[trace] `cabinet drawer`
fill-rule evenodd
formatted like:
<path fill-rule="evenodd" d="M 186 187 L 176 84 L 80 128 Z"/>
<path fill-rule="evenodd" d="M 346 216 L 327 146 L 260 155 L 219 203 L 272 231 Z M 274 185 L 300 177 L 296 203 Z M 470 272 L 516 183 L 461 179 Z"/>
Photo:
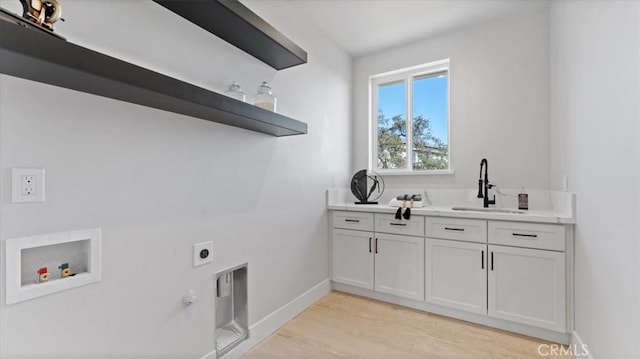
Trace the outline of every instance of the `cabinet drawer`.
<path fill-rule="evenodd" d="M 373 220 L 374 216 L 373 213 L 358 212 L 342 211 L 332 211 L 332 227 L 337 228 L 350 229 L 368 231 L 373 231 Z"/>
<path fill-rule="evenodd" d="M 465 241 L 487 243 L 487 222 L 484 220 L 464 219 L 440 217 L 426 217 L 426 236 L 434 238 L 457 240 Z"/>
<path fill-rule="evenodd" d="M 489 237 L 489 243 L 520 247 L 543 249 L 561 251 L 565 251 L 565 228 L 563 225 L 545 224 L 537 224 L 513 222 L 489 221 L 488 227 Z"/>
<path fill-rule="evenodd" d="M 391 214 L 381 214 L 375 213 L 375 232 L 417 236 L 424 236 L 424 216 L 411 216 L 411 220 L 404 220 L 406 219 L 399 220 L 395 219 L 395 215 Z"/>

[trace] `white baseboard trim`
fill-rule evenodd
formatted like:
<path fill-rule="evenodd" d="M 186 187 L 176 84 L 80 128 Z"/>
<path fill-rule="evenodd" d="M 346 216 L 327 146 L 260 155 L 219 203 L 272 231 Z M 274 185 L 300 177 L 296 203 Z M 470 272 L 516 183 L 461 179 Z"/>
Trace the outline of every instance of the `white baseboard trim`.
<path fill-rule="evenodd" d="M 573 331 L 570 340 L 571 348 L 573 351 L 575 357 L 577 358 L 594 359 L 590 350 L 589 349 L 587 344 L 583 342 L 581 338 L 576 331 Z"/>
<path fill-rule="evenodd" d="M 565 345 L 570 343 L 570 333 L 558 332 L 550 330 L 512 322 L 496 318 L 492 318 L 485 315 L 466 312 L 429 303 L 400 297 L 367 289 L 360 288 L 333 282 L 333 290 L 345 292 L 386 302 L 395 304 L 456 319 L 475 323 L 495 328 L 534 337 Z"/>
<path fill-rule="evenodd" d="M 331 291 L 331 281 L 326 279 L 307 291 L 273 312 L 256 323 L 250 326 L 248 339 L 226 354 L 221 358 L 228 359 L 232 359 L 239 358 L 254 346 L 272 334 L 287 322 L 292 319 Z M 201 359 L 216 359 L 216 350 L 204 355 Z"/>

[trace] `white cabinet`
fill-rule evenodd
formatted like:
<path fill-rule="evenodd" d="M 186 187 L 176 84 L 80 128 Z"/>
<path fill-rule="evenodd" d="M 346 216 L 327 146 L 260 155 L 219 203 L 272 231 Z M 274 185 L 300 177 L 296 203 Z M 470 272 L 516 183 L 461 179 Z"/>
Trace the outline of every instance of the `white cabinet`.
<path fill-rule="evenodd" d="M 554 334 L 571 332 L 571 292 L 566 288 L 572 288 L 571 256 L 572 244 L 572 229 L 566 225 L 482 219 L 414 216 L 409 220 L 396 220 L 392 214 L 334 211 L 332 215 L 332 281 L 339 283 L 427 303 L 436 312 L 449 312 L 453 309 L 462 312 L 473 313 L 481 316 L 467 316 L 470 320 L 489 325 L 502 320 L 517 331 L 534 335 L 544 329 Z"/>
<path fill-rule="evenodd" d="M 486 271 L 487 263 L 487 220 L 440 217 L 426 217 L 426 247 L 425 274 L 425 300 L 430 303 L 480 314 L 487 314 L 487 275 Z"/>
<path fill-rule="evenodd" d="M 420 237 L 416 237 L 376 233 L 375 238 L 375 256 L 374 289 L 377 291 L 422 301 L 424 298 L 424 239 Z"/>
<path fill-rule="evenodd" d="M 397 221 L 391 215 L 377 214 L 370 218 L 364 213 L 355 213 L 336 211 L 332 214 L 333 227 L 332 232 L 332 281 L 340 283 L 421 301 L 424 300 L 424 224 L 424 216 L 414 216 L 409 220 Z M 381 224 L 380 230 L 395 233 L 420 233 L 419 237 L 413 236 L 372 232 L 375 217 L 375 224 Z"/>
<path fill-rule="evenodd" d="M 425 281 L 425 300 L 430 303 L 542 328 L 563 332 L 567 330 L 566 309 L 566 280 L 565 227 L 560 225 L 494 221 L 482 223 L 462 219 L 440 218 L 426 218 L 426 235 L 439 237 L 426 239 Z M 445 230 L 453 227 L 460 230 Z M 489 244 L 480 243 L 486 239 Z"/>
<path fill-rule="evenodd" d="M 487 249 L 485 244 L 473 243 L 426 238 L 426 290 L 425 297 L 427 302 L 481 314 L 487 314 Z"/>
<path fill-rule="evenodd" d="M 333 260 L 332 269 L 332 280 L 338 282 L 363 288 L 374 289 L 373 274 L 374 265 L 373 246 L 373 233 L 360 231 L 337 229 L 333 229 L 332 256 Z"/>
<path fill-rule="evenodd" d="M 566 310 L 565 253 L 545 250 L 519 248 L 493 245 L 489 245 L 488 306 L 488 314 L 494 317 L 557 331 L 566 331 Z"/>

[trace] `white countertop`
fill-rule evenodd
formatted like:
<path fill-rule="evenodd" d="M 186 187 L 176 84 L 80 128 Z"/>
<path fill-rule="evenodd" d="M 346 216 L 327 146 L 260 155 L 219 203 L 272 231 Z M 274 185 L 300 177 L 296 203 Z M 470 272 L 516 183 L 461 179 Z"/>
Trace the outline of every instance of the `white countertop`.
<path fill-rule="evenodd" d="M 478 212 L 466 210 L 464 211 L 454 210 L 451 208 L 460 204 L 458 203 L 436 203 L 420 208 L 411 208 L 411 215 L 435 216 L 461 218 L 527 222 L 544 223 L 575 224 L 575 195 L 571 193 L 561 192 L 553 192 L 549 191 L 548 194 L 550 198 L 549 203 L 554 204 L 541 208 L 533 208 L 530 210 L 521 210 L 525 213 Z M 356 205 L 353 201 L 349 201 L 343 197 L 345 193 L 343 189 L 328 190 L 327 205 L 327 210 L 336 210 L 362 212 L 384 213 L 395 214 L 398 207 L 392 207 L 388 205 L 388 201 L 379 201 L 379 205 Z M 516 210 L 518 208 L 492 206 L 492 207 Z M 468 205 L 464 207 L 476 207 L 477 205 Z"/>

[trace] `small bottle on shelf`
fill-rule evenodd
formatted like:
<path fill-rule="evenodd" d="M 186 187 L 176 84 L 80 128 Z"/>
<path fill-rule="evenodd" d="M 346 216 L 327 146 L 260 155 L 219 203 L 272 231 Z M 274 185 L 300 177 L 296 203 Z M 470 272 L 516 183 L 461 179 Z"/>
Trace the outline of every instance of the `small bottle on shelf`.
<path fill-rule="evenodd" d="M 276 112 L 276 102 L 277 100 L 275 96 L 273 95 L 271 87 L 270 87 L 265 80 L 258 88 L 254 100 L 254 104 L 259 107 L 275 112 Z"/>
<path fill-rule="evenodd" d="M 225 95 L 243 102 L 246 102 L 246 95 L 243 91 L 240 85 L 237 81 L 233 81 L 231 85 L 229 85 L 228 90 L 225 91 L 224 94 Z"/>

